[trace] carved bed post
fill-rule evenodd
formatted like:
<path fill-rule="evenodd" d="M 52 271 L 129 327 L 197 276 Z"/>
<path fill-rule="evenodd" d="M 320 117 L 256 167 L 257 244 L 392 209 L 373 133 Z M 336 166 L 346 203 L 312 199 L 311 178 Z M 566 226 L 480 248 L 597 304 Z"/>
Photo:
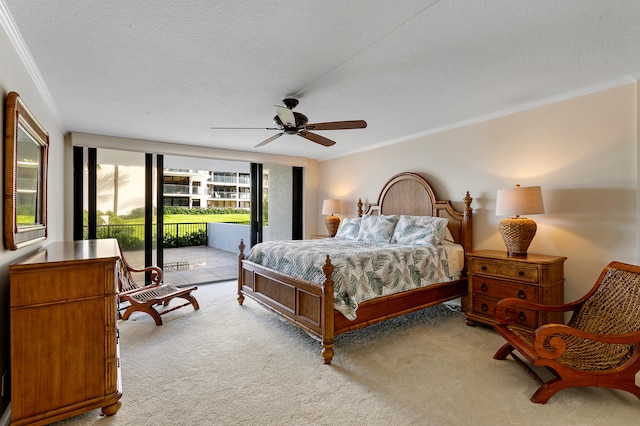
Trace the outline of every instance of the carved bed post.
<path fill-rule="evenodd" d="M 469 190 L 463 199 L 465 206 L 463 211 L 462 230 L 463 239 L 461 243 L 466 254 L 473 249 L 472 244 L 472 216 L 473 210 L 471 207 L 471 203 L 473 199 L 470 195 Z M 472 309 L 469 305 L 469 299 L 468 295 L 461 296 L 461 307 L 464 312 L 468 312 Z M 467 255 L 464 256 L 463 274 L 467 274 L 468 268 Z"/>
<path fill-rule="evenodd" d="M 462 225 L 464 240 L 461 242 L 466 253 L 473 249 L 472 244 L 472 214 L 473 210 L 470 205 L 473 199 L 470 195 L 469 191 L 467 191 L 465 196 L 463 199 L 465 206 L 463 213 L 464 216 Z M 464 262 L 464 270 L 467 271 L 467 259 L 465 255 Z"/>
<path fill-rule="evenodd" d="M 246 247 L 242 238 L 238 247 L 239 248 L 238 261 L 238 295 L 237 300 L 240 305 L 242 305 L 244 301 L 244 296 L 242 292 L 243 280 L 244 275 L 243 273 L 242 262 L 245 258 L 244 251 Z"/>
<path fill-rule="evenodd" d="M 327 255 L 325 264 L 321 267 L 326 278 L 322 286 L 323 300 L 322 325 L 322 349 L 321 353 L 324 360 L 324 364 L 330 364 L 334 355 L 334 282 L 332 279 L 332 275 L 334 268 L 330 260 L 330 256 Z"/>
<path fill-rule="evenodd" d="M 357 203 L 358 211 L 358 217 L 362 217 L 363 213 L 362 206 L 363 206 L 363 202 L 362 202 L 361 198 L 359 198 Z"/>

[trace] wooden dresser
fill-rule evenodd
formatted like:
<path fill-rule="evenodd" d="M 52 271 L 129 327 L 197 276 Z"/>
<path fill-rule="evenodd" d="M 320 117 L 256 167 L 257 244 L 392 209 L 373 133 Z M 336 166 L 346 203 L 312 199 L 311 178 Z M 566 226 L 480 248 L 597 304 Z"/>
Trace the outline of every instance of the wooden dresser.
<path fill-rule="evenodd" d="M 509 297 L 517 298 L 543 304 L 564 304 L 564 263 L 566 257 L 551 256 L 535 254 L 529 254 L 525 257 L 508 257 L 506 251 L 481 250 L 467 253 L 469 281 L 469 309 L 466 321 L 468 325 L 474 325 L 478 322 L 489 325 L 495 324 L 494 309 L 498 300 Z M 535 311 L 519 309 L 517 323 L 524 328 L 532 330 L 546 323 L 564 323 L 563 312 L 539 314 Z"/>
<path fill-rule="evenodd" d="M 96 240 L 53 243 L 41 249 L 9 266 L 10 280 L 11 402 L 12 424 L 46 424 L 99 408 L 107 415 L 113 415 L 118 411 L 122 394 L 116 321 L 117 317 L 117 268 L 120 257 L 116 239 Z"/>

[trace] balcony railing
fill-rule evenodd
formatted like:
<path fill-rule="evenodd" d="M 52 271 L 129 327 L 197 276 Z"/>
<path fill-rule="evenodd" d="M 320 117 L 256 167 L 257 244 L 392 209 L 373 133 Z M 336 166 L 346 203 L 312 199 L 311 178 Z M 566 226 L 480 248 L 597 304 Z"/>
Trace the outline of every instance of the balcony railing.
<path fill-rule="evenodd" d="M 237 192 L 216 191 L 209 191 L 209 196 L 214 199 L 230 199 L 234 200 L 237 199 Z"/>
<path fill-rule="evenodd" d="M 167 248 L 191 246 L 206 245 L 207 239 L 207 223 L 175 223 L 173 224 L 164 224 L 162 238 L 163 246 Z M 97 225 L 97 239 L 112 238 L 116 238 L 124 250 L 136 249 L 140 249 L 144 247 L 144 224 L 120 224 L 116 225 Z M 84 227 L 84 238 L 88 238 L 88 227 Z"/>
<path fill-rule="evenodd" d="M 163 184 L 163 195 L 206 195 L 207 191 L 206 187 L 200 186 L 181 185 L 173 184 Z"/>
<path fill-rule="evenodd" d="M 238 177 L 234 176 L 219 176 L 215 175 L 211 178 L 210 182 L 217 184 L 248 185 L 250 184 L 250 178 L 246 176 L 242 176 Z"/>

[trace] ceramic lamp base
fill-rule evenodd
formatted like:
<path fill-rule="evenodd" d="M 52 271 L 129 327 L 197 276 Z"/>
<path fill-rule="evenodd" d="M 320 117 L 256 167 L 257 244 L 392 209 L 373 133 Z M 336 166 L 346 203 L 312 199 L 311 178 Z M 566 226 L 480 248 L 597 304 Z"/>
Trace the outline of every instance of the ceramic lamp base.
<path fill-rule="evenodd" d="M 507 251 L 508 256 L 513 257 L 526 257 L 528 248 L 535 235 L 537 228 L 535 221 L 527 218 L 513 217 L 504 219 L 499 223 L 499 231 L 504 241 Z"/>
<path fill-rule="evenodd" d="M 325 223 L 330 237 L 335 237 L 336 234 L 340 223 L 340 218 L 336 216 L 329 216 L 325 218 Z"/>

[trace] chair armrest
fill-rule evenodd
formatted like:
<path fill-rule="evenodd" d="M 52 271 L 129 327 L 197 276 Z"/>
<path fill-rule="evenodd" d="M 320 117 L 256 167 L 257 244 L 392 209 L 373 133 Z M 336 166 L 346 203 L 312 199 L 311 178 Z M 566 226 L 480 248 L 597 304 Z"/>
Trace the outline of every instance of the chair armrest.
<path fill-rule="evenodd" d="M 573 311 L 581 305 L 576 302 L 558 305 L 546 305 L 516 298 L 504 298 L 497 302 L 494 311 L 494 318 L 500 323 L 513 323 L 516 319 L 515 317 L 511 317 L 510 312 L 513 312 L 513 308 L 518 307 L 532 310 L 550 312 L 562 312 Z"/>
<path fill-rule="evenodd" d="M 534 346 L 535 350 L 540 357 L 550 359 L 555 359 L 561 356 L 565 351 L 567 344 L 561 335 L 573 336 L 581 339 L 608 344 L 640 344 L 640 332 L 613 335 L 599 334 L 592 333 L 576 329 L 570 326 L 562 324 L 547 324 L 540 327 L 535 331 Z"/>
<path fill-rule="evenodd" d="M 160 284 L 163 280 L 163 270 L 157 266 L 151 266 L 140 269 L 134 268 L 128 265 L 127 266 L 129 272 L 137 272 L 135 273 L 151 271 L 150 277 L 152 284 L 150 285 L 155 285 Z"/>

